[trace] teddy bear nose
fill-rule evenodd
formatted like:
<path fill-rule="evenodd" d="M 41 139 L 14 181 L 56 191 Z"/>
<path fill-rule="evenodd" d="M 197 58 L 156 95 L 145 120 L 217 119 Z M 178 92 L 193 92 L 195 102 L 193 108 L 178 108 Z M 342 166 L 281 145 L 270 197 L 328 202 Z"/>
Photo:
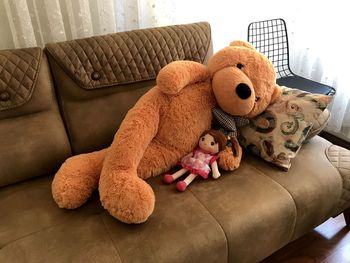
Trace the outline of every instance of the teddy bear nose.
<path fill-rule="evenodd" d="M 251 90 L 249 86 L 243 83 L 241 83 L 237 85 L 236 89 L 236 93 L 238 96 L 240 98 L 244 100 L 249 98 L 251 95 Z"/>

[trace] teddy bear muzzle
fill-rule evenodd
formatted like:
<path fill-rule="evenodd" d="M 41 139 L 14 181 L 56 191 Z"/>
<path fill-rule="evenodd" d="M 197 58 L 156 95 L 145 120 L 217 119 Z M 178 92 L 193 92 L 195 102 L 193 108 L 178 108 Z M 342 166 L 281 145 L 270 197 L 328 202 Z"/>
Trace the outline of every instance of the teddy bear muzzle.
<path fill-rule="evenodd" d="M 227 113 L 236 116 L 244 116 L 248 114 L 252 111 L 255 106 L 256 102 L 256 96 L 253 84 L 246 74 L 236 67 L 226 67 L 216 72 L 213 77 L 212 82 L 213 91 L 219 106 Z"/>

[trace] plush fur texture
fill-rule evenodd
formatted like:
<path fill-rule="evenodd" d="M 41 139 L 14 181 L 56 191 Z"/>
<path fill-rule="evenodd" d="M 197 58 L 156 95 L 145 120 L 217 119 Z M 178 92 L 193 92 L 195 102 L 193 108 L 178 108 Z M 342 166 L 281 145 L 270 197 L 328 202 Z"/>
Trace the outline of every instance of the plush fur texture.
<path fill-rule="evenodd" d="M 240 41 L 234 41 L 227 47 L 216 53 L 210 60 L 208 65 L 212 78 L 212 84 L 214 93 L 218 103 L 223 110 L 231 115 L 240 116 L 251 118 L 256 116 L 264 111 L 268 105 L 277 100 L 281 95 L 281 89 L 276 83 L 276 77 L 273 65 L 266 56 L 258 52 L 253 46 L 246 42 Z M 246 100 L 239 97 L 236 89 L 239 84 L 244 84 L 250 89 L 251 94 Z"/>
<path fill-rule="evenodd" d="M 161 70 L 157 78 L 157 85 L 144 95 L 128 113 L 116 134 L 112 144 L 108 149 L 98 152 L 71 157 L 64 163 L 56 175 L 52 185 L 53 197 L 60 207 L 71 208 L 78 207 L 83 204 L 91 193 L 98 185 L 102 204 L 113 216 L 126 223 L 140 223 L 145 221 L 153 211 L 155 199 L 152 189 L 144 180 L 168 170 L 195 147 L 203 131 L 210 129 L 212 117 L 211 109 L 215 104 L 215 99 L 211 87 L 210 77 L 207 67 L 199 63 L 187 61 L 178 61 L 170 64 Z"/>
<path fill-rule="evenodd" d="M 113 216 L 126 223 L 140 223 L 146 221 L 154 210 L 155 198 L 152 188 L 143 180 L 158 175 L 168 170 L 195 147 L 203 131 L 210 129 L 212 118 L 211 110 L 216 104 L 216 100 L 221 108 L 229 113 L 252 117 L 264 110 L 271 101 L 278 97 L 272 64 L 245 42 L 236 42 L 235 46 L 224 49 L 213 56 L 209 64 L 209 68 L 199 63 L 188 61 L 179 61 L 170 63 L 159 72 L 157 79 L 157 85 L 144 95 L 127 114 L 115 136 L 112 145 L 107 149 L 91 153 L 78 155 L 70 158 L 63 164 L 55 176 L 52 185 L 53 196 L 59 207 L 72 209 L 78 207 L 84 203 L 98 186 L 102 204 L 109 212 Z M 242 152 L 238 143 L 234 142 L 234 150 L 227 148 L 219 154 L 219 167 L 228 170 L 232 170 L 238 167 L 241 160 Z M 234 92 L 235 85 L 243 82 L 252 89 L 253 99 L 249 98 L 243 102 L 239 101 Z M 245 64 L 242 70 L 237 68 L 237 63 Z M 260 100 L 255 103 L 255 96 L 260 96 Z"/>

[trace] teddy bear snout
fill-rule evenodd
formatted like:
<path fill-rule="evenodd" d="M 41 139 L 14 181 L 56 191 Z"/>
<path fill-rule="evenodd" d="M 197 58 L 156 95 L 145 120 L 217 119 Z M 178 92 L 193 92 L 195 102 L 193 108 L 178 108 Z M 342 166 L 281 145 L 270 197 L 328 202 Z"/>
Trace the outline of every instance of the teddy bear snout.
<path fill-rule="evenodd" d="M 252 94 L 251 89 L 247 84 L 241 83 L 237 85 L 236 90 L 235 90 L 237 95 L 240 99 L 244 100 L 248 99 L 251 95 Z"/>

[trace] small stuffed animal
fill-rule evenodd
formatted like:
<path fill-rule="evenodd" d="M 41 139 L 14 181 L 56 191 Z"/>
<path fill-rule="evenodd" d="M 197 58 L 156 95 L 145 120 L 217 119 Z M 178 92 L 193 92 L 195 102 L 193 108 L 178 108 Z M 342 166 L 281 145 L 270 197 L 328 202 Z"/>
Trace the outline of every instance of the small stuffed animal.
<path fill-rule="evenodd" d="M 164 177 L 164 182 L 169 184 L 189 171 L 190 173 L 184 181 L 177 182 L 176 187 L 181 192 L 185 191 L 187 187 L 197 176 L 201 176 L 202 178 L 207 179 L 210 172 L 212 170 L 212 175 L 215 180 L 221 175 L 218 169 L 216 160 L 218 159 L 218 153 L 224 149 L 226 144 L 226 139 L 225 135 L 221 132 L 216 130 L 209 130 L 204 132 L 200 138 L 198 143 L 198 147 L 191 153 L 185 156 L 181 161 L 182 169 L 173 174 L 166 174 Z"/>

